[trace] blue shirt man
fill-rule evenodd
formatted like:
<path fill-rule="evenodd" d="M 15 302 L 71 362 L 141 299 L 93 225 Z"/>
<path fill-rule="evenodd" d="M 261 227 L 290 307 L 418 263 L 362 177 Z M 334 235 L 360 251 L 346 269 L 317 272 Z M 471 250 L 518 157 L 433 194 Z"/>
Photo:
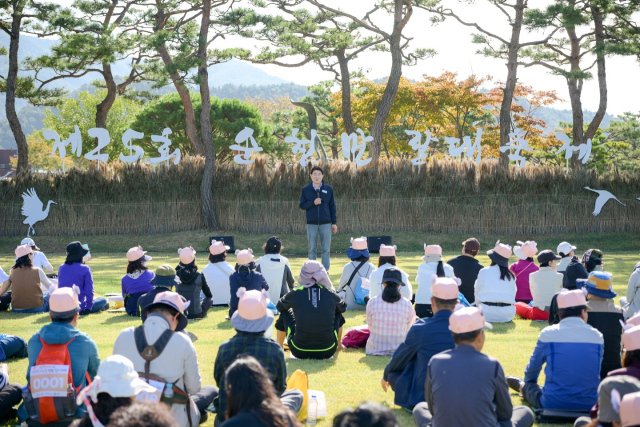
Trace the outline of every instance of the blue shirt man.
<path fill-rule="evenodd" d="M 300 209 L 305 210 L 306 214 L 308 245 L 308 259 L 312 260 L 316 260 L 318 239 L 320 239 L 322 264 L 328 272 L 330 265 L 330 254 L 331 236 L 338 231 L 337 225 L 336 206 L 332 187 L 323 182 L 323 172 L 320 167 L 314 166 L 311 170 L 310 175 L 312 183 L 302 188 L 300 200 Z"/>

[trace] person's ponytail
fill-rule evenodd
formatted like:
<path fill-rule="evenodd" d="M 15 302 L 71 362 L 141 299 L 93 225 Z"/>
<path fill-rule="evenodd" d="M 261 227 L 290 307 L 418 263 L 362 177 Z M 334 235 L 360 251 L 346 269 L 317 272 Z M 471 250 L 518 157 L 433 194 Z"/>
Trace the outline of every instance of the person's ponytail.
<path fill-rule="evenodd" d="M 513 273 L 509 268 L 499 265 L 500 273 L 500 280 L 505 281 L 510 281 L 515 278 L 514 274 Z"/>
<path fill-rule="evenodd" d="M 385 285 L 381 296 L 383 301 L 390 303 L 394 303 L 400 300 L 402 296 L 399 290 L 399 286 L 393 283 Z"/>
<path fill-rule="evenodd" d="M 439 261 L 437 265 L 437 268 L 436 273 L 438 277 L 445 277 L 445 273 L 443 263 L 444 265 L 443 261 Z"/>

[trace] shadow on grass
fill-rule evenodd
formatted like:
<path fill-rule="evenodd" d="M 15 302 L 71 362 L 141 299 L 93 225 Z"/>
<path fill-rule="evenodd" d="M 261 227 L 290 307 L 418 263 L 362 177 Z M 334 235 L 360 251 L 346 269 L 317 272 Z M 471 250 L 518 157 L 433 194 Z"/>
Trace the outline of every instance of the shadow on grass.
<path fill-rule="evenodd" d="M 392 356 L 380 356 L 366 355 L 362 350 L 363 356 L 359 360 L 358 358 L 358 363 L 362 363 L 366 365 L 373 370 L 384 369 Z"/>
<path fill-rule="evenodd" d="M 529 325 L 531 327 L 536 328 L 539 330 L 541 330 L 548 326 L 550 326 L 549 325 L 548 321 L 531 321 Z"/>
<path fill-rule="evenodd" d="M 126 314 L 116 315 L 112 315 L 102 322 L 102 324 L 112 324 L 125 323 L 133 321 L 137 320 L 136 319 L 142 323 L 141 319 L 139 317 L 131 316 L 125 313 Z"/>
<path fill-rule="evenodd" d="M 492 323 L 493 329 L 489 331 L 496 334 L 504 334 L 516 328 L 515 322 L 511 321 L 512 322 L 504 323 Z"/>

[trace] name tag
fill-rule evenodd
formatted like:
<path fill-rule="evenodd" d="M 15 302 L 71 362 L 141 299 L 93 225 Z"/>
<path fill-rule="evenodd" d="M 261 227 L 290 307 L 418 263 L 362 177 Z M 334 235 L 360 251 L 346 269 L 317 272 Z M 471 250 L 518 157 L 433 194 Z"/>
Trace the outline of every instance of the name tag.
<path fill-rule="evenodd" d="M 67 397 L 69 365 L 40 365 L 38 366 L 33 366 L 30 371 L 30 387 L 33 398 L 50 397 Z"/>
<path fill-rule="evenodd" d="M 136 396 L 136 400 L 143 403 L 156 403 L 160 402 L 161 396 L 166 384 L 160 381 L 150 380 L 149 384 L 157 389 L 155 392 L 144 392 L 146 391 L 141 392 Z"/>
<path fill-rule="evenodd" d="M 326 194 L 328 192 L 326 190 L 322 190 L 322 192 Z"/>

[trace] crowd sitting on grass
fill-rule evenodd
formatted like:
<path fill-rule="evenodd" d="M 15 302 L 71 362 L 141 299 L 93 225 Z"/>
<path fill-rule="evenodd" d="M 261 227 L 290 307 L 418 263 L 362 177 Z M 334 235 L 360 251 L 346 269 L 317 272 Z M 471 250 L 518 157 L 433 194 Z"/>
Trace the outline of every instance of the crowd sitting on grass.
<path fill-rule="evenodd" d="M 305 386 L 288 386 L 286 357 L 301 359 L 331 359 L 346 346 L 365 347 L 366 355 L 392 355 L 381 379 L 381 389 L 394 391 L 394 404 L 411 411 L 417 426 L 532 426 L 537 413 L 540 420 L 573 420 L 576 426 L 640 426 L 640 262 L 631 274 L 626 297 L 616 306 L 611 274 L 605 273 L 602 250 L 590 249 L 579 259 L 572 244 L 562 241 L 556 250 L 538 250 L 536 242 L 520 242 L 514 247 L 498 242 L 487 254 L 491 262 L 486 268 L 477 261 L 481 243 L 472 237 L 463 242 L 462 254 L 445 262 L 440 245 L 426 245 L 415 279 L 418 288 L 414 296 L 408 274 L 397 265 L 395 246 L 381 245 L 377 268 L 371 263 L 366 237 L 352 239 L 337 290 L 321 262 L 305 260 L 296 281 L 280 239 L 274 235 L 263 246 L 265 255 L 256 261 L 252 249 L 237 250 L 235 267 L 227 262 L 229 247 L 214 240 L 209 249 L 209 263 L 199 272 L 193 247 L 178 249 L 179 265 L 162 264 L 153 272 L 146 266 L 151 259 L 139 245 L 128 250 L 126 274 L 121 280 L 125 314 L 141 317 L 141 325 L 124 329 L 114 341 L 112 354 L 101 362 L 95 342 L 78 328 L 78 318 L 109 308 L 106 298 L 94 294 L 89 248 L 78 241 L 68 244 L 66 260 L 55 276 L 51 265 L 32 239 L 24 239 L 15 251 L 16 260 L 8 275 L 0 268 L 0 308 L 18 313 L 48 313 L 50 321 L 29 339 L 0 333 L 0 362 L 10 358 L 28 358 L 26 386 L 9 381 L 9 366 L 0 363 L 0 419 L 18 418 L 27 427 L 51 424 L 85 427 L 138 426 L 196 427 L 215 413 L 215 426 L 300 426 L 307 411 Z M 506 377 L 499 360 L 482 353 L 492 323 L 509 323 L 516 317 L 549 323 L 541 332 L 523 376 Z M 236 333 L 219 346 L 214 367 L 215 385 L 203 385 L 193 335 L 186 331 L 190 319 L 205 317 L 212 306 L 229 308 L 228 318 Z M 388 407 L 366 402 L 356 409 L 346 409 L 332 420 L 334 426 L 398 426 L 398 421 Z M 343 332 L 345 310 L 366 310 L 366 325 Z M 522 396 L 528 406 L 512 407 L 509 387 Z M 544 368 L 545 383 L 538 382 Z M 510 265 L 513 254 L 519 259 Z"/>

